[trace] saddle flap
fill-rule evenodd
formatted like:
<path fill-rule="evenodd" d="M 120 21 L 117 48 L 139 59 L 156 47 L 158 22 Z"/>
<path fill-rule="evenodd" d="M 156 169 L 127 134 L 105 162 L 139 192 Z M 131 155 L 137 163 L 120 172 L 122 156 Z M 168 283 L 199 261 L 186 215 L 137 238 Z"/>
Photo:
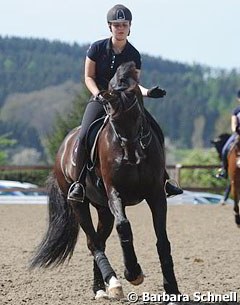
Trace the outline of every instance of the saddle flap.
<path fill-rule="evenodd" d="M 97 155 L 96 146 L 98 138 L 108 119 L 108 116 L 104 116 L 94 121 L 90 126 L 87 133 L 85 145 L 89 155 L 90 155 L 90 159 L 93 164 L 94 164 Z"/>

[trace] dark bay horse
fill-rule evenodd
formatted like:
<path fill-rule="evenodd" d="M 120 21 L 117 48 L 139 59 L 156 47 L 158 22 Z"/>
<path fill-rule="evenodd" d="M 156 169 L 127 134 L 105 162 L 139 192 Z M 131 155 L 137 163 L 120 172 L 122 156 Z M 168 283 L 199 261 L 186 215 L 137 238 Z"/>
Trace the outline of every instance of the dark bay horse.
<path fill-rule="evenodd" d="M 229 139 L 230 135 L 229 133 L 225 133 L 221 134 L 212 140 L 211 141 L 211 142 L 215 147 L 217 151 L 219 159 L 222 160 L 222 156 L 221 156 L 223 148 L 228 139 Z"/>
<path fill-rule="evenodd" d="M 122 249 L 125 268 L 124 277 L 135 286 L 143 283 L 144 277 L 134 249 L 131 226 L 125 212 L 125 207 L 138 204 L 145 199 L 152 213 L 153 223 L 157 239 L 157 249 L 160 260 L 164 287 L 167 294 L 178 295 L 179 291 L 174 272 L 170 243 L 167 236 L 166 227 L 166 216 L 167 210 L 164 173 L 165 167 L 165 156 L 164 149 L 146 117 L 143 105 L 143 98 L 139 88 L 136 69 L 133 61 L 120 66 L 109 85 L 109 90 L 102 93 L 102 102 L 108 114 L 97 141 L 97 155 L 87 175 L 87 181 L 85 201 L 82 203 L 69 200 L 68 195 L 69 187 L 76 178 L 74 158 L 74 150 L 78 135 L 78 128 L 71 131 L 64 140 L 57 154 L 56 160 L 52 175 L 48 180 L 49 192 L 49 226 L 45 236 L 36 253 L 31 263 L 31 267 L 46 267 L 59 265 L 72 256 L 80 226 L 87 236 L 87 245 L 93 256 L 93 267 L 94 275 L 93 290 L 96 298 L 105 298 L 110 297 L 119 299 L 123 297 L 123 292 L 121 284 L 107 258 L 105 252 L 106 241 L 113 229 L 114 220 Z M 94 228 L 90 211 L 90 204 L 96 208 L 98 216 L 98 222 L 97 229 Z"/>

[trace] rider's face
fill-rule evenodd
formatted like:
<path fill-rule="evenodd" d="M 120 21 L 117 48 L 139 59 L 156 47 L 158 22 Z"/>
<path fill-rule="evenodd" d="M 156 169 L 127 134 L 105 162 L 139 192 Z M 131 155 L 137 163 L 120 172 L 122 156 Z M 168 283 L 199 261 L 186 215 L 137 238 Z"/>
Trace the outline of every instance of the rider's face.
<path fill-rule="evenodd" d="M 124 40 L 128 36 L 130 29 L 130 25 L 129 21 L 124 21 L 126 22 L 115 22 L 110 24 L 110 27 L 113 37 L 118 40 Z"/>

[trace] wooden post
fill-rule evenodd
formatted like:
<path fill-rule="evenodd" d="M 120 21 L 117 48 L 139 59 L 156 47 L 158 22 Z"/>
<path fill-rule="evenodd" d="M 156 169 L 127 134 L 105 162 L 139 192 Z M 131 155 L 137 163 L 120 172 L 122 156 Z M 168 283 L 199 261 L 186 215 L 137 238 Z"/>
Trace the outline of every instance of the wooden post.
<path fill-rule="evenodd" d="M 180 180 L 181 175 L 180 171 L 181 173 L 182 164 L 179 164 L 179 163 L 175 165 L 175 179 L 180 186 Z"/>

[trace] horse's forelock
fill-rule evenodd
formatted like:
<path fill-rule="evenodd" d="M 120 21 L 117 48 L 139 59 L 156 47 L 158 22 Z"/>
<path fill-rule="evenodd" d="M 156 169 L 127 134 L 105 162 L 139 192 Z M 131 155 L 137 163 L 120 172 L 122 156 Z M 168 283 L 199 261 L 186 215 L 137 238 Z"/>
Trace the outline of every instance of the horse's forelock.
<path fill-rule="evenodd" d="M 136 75 L 135 73 L 137 72 L 136 70 L 136 66 L 134 62 L 133 61 L 129 61 L 131 62 L 128 62 L 121 64 L 118 68 L 116 73 L 120 75 L 118 76 L 132 77 Z"/>
<path fill-rule="evenodd" d="M 134 62 L 129 62 L 121 64 L 119 67 L 118 67 L 116 72 L 112 79 L 110 80 L 109 85 L 109 89 L 112 90 L 112 89 L 119 90 L 126 90 L 126 89 L 135 85 L 138 84 L 138 74 L 136 68 L 136 66 Z"/>

